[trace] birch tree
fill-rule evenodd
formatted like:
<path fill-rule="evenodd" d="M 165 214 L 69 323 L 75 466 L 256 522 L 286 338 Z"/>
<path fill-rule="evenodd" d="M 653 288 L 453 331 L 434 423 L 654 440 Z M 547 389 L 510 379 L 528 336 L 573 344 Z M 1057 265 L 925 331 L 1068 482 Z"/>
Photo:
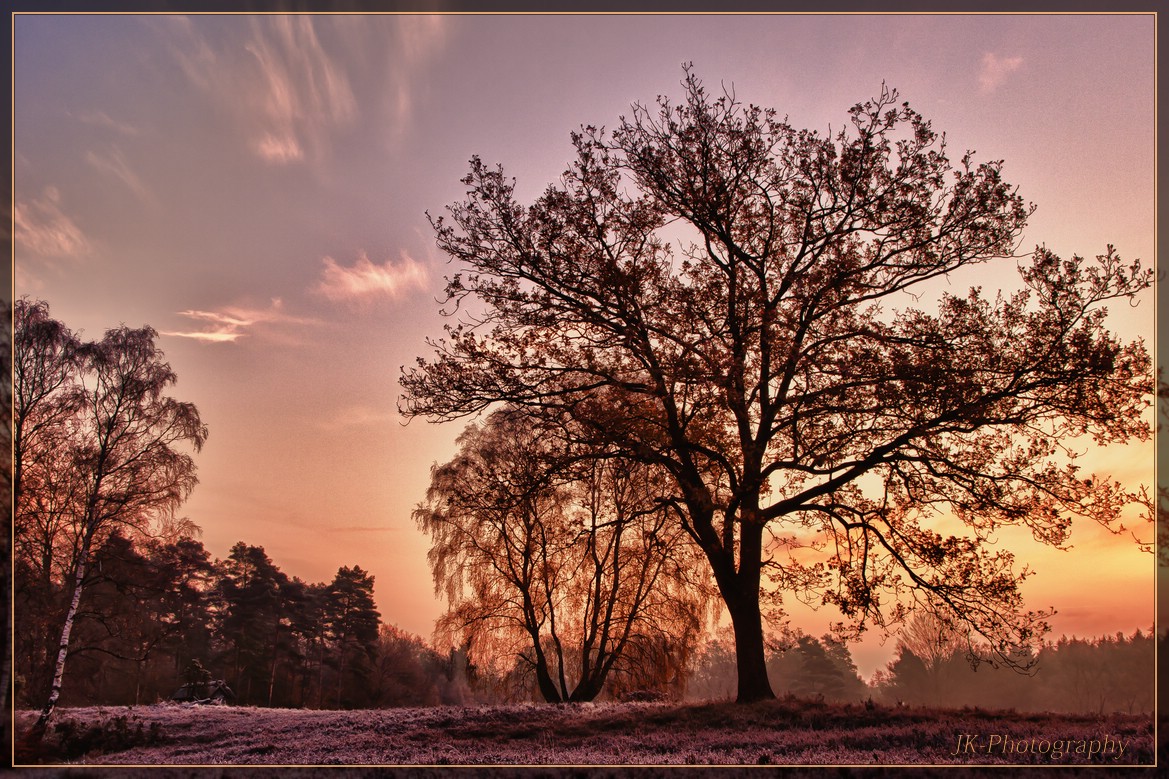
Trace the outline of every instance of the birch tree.
<path fill-rule="evenodd" d="M 26 409 L 53 408 L 52 421 L 33 426 L 30 421 L 50 416 L 29 411 L 13 445 L 22 452 L 16 514 L 23 523 L 37 514 L 39 504 L 51 499 L 62 506 L 61 520 L 67 523 L 74 554 L 71 569 L 62 583 L 68 593 L 63 617 L 55 631 L 59 636 L 47 698 L 28 739 L 33 745 L 41 740 L 60 696 L 71 635 L 93 555 L 112 531 L 141 532 L 170 519 L 197 482 L 192 452 L 200 449 L 208 436 L 195 405 L 178 401 L 165 394 L 178 379 L 154 341 L 158 334 L 150 327 L 132 329 L 124 326 L 107 331 L 100 341 L 77 344 L 64 335 L 51 339 L 35 338 L 33 332 L 65 328 L 51 321 L 45 304 L 20 301 L 16 306 L 14 363 L 29 391 Z M 63 502 L 48 482 L 34 484 L 28 474 L 51 459 L 51 471 L 69 498 Z M 38 432 L 53 428 L 51 443 Z"/>

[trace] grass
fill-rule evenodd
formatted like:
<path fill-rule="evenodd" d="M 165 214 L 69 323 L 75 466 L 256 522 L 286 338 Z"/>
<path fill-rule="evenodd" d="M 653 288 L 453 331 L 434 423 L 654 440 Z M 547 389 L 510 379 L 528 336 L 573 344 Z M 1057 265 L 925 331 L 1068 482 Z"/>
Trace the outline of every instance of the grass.
<path fill-rule="evenodd" d="M 160 705 L 131 708 L 99 707 L 60 710 L 40 754 L 26 763 L 203 766 L 266 765 L 559 766 L 678 765 L 1071 765 L 1096 766 L 1151 765 L 1155 757 L 1151 716 L 1038 715 L 974 710 L 874 707 L 786 699 L 750 705 L 731 704 L 625 703 L 414 708 L 361 711 L 318 711 L 237 707 Z M 32 712 L 17 712 L 17 739 L 35 718 Z M 976 736 L 977 750 L 958 750 L 963 734 Z"/>

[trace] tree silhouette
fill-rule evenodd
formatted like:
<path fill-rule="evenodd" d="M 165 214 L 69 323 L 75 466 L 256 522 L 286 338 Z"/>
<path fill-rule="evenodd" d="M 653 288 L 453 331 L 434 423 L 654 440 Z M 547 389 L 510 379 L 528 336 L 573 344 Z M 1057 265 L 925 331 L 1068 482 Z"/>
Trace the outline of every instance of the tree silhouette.
<path fill-rule="evenodd" d="M 46 538 L 40 549 L 49 568 L 59 539 L 68 539 L 70 569 L 56 581 L 68 592 L 63 618 L 53 629 L 59 640 L 46 702 L 28 737 L 29 744 L 39 744 L 60 696 L 71 635 L 93 556 L 115 529 L 133 533 L 170 518 L 196 483 L 194 461 L 185 448 L 200 449 L 208 434 L 193 404 L 179 402 L 165 394 L 177 378 L 155 344 L 156 332 L 151 328 L 130 329 L 124 326 L 107 331 L 101 341 L 78 344 L 67 330 L 48 316 L 48 305 L 21 300 L 15 306 L 14 368 L 21 420 L 13 447 L 21 452 L 15 496 L 21 538 L 32 528 Z M 55 529 L 47 532 L 49 513 Z"/>
<path fill-rule="evenodd" d="M 5 323 L 0 329 L 0 446 L 8 450 L 12 449 L 12 402 L 13 384 L 12 377 L 12 305 L 5 299 L 2 306 Z M 3 513 L 4 525 L 0 531 L 3 535 L 0 545 L 0 572 L 3 576 L 3 581 L 8 583 L 10 596 L 14 595 L 12 561 L 14 557 L 11 541 L 14 533 L 12 506 L 13 469 L 11 463 L 6 462 L 0 469 L 0 500 L 8 510 Z M 7 709 L 12 703 L 14 623 L 11 609 L 4 616 L 6 642 L 3 665 L 0 669 L 0 686 L 3 690 L 4 704 Z M 4 745 L 12 747 L 10 730 Z"/>
<path fill-rule="evenodd" d="M 1155 700 L 1152 682 L 1155 675 L 1154 637 L 1137 630 L 1130 637 L 1120 634 L 1090 639 L 1061 637 L 1058 641 L 1045 643 L 1034 659 L 1034 672 L 1023 676 L 1003 668 L 972 667 L 966 660 L 963 643 L 950 644 L 948 655 L 919 645 L 913 650 L 903 641 L 898 641 L 896 657 L 877 675 L 876 692 L 891 702 L 949 707 L 959 704 L 994 709 L 1014 708 L 1031 711 L 1090 713 L 1098 715 L 1114 712 L 1153 712 Z M 934 654 L 931 660 L 925 660 L 916 653 Z"/>
<path fill-rule="evenodd" d="M 374 605 L 373 594 L 374 577 L 357 566 L 340 568 L 325 592 L 324 625 L 335 646 L 337 667 L 336 703 L 339 708 L 346 702 L 344 691 L 347 678 L 360 682 L 369 674 L 377 643 L 380 616 Z M 357 700 L 356 690 L 365 685 L 351 685 L 350 704 L 363 704 L 365 700 Z"/>
<path fill-rule="evenodd" d="M 448 310 L 462 317 L 402 379 L 404 415 L 448 421 L 505 402 L 570 414 L 581 434 L 669 472 L 677 521 L 704 552 L 735 629 L 739 701 L 773 697 L 766 675 L 760 595 L 765 572 L 783 589 L 814 588 L 857 629 L 902 618 L 912 600 L 951 622 L 964 622 L 1004 659 L 1045 630 L 1044 614 L 1024 611 L 1012 554 L 986 546 L 988 535 L 1003 525 L 1026 526 L 1041 543 L 1063 544 L 1073 515 L 1112 525 L 1131 496 L 1113 481 L 1079 474 L 1069 441 L 1086 435 L 1105 445 L 1149 437 L 1141 415 L 1152 389 L 1148 356 L 1142 342 L 1123 343 L 1104 328 L 1104 302 L 1131 299 L 1150 284 L 1150 273 L 1109 249 L 1094 260 L 1062 259 L 1040 246 L 1020 269 L 1024 290 L 1009 296 L 944 295 L 931 310 L 910 307 L 929 282 L 973 265 L 1015 261 L 1016 244 L 1030 211 L 994 162 L 975 163 L 969 152 L 952 164 L 943 139 L 891 89 L 850 109 L 844 128 L 830 136 L 791 127 L 770 110 L 740 104 L 731 92 L 713 100 L 688 68 L 683 105 L 661 98 L 656 112 L 638 104 L 611 134 L 590 126 L 571 135 L 577 155 L 568 171 L 529 207 L 520 204 L 504 171 L 472 158 L 466 198 L 432 221 L 440 248 L 462 265 L 447 283 Z M 780 538 L 818 544 L 830 553 L 822 563 L 776 557 L 774 545 Z M 939 533 L 938 512 L 957 520 Z"/>
<path fill-rule="evenodd" d="M 217 634 L 222 643 L 230 687 L 240 696 L 241 702 L 271 704 L 273 679 L 281 645 L 281 635 L 287 636 L 286 622 L 289 618 L 285 594 L 291 583 L 287 575 L 274 564 L 262 547 L 249 545 L 241 541 L 232 546 L 228 558 L 220 563 L 217 578 L 217 595 L 219 600 Z"/>

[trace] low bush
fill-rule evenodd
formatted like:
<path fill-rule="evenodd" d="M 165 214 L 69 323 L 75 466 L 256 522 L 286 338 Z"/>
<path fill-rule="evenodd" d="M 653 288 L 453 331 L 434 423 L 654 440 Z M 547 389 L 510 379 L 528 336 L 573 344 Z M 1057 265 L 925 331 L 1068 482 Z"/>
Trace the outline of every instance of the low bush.
<path fill-rule="evenodd" d="M 63 720 L 55 726 L 59 751 L 64 758 L 71 759 L 89 755 L 124 751 L 135 747 L 156 745 L 164 742 L 162 729 L 158 722 L 152 722 L 147 728 L 141 720 L 124 715 L 99 719 L 90 723 L 82 723 L 72 718 Z"/>

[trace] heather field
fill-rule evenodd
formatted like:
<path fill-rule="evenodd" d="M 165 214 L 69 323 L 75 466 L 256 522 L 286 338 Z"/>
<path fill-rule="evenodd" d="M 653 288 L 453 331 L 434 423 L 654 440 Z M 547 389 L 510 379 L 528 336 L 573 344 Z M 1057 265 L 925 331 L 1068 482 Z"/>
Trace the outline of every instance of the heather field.
<path fill-rule="evenodd" d="M 1151 716 L 1054 715 L 830 704 L 795 699 L 753 705 L 648 703 L 411 708 L 355 711 L 318 711 L 232 707 L 161 705 L 129 708 L 99 707 L 61 710 L 39 754 L 19 753 L 19 735 L 32 722 L 32 712 L 17 712 L 18 764 L 65 765 L 365 765 L 453 766 L 776 765 L 1075 765 L 1112 766 L 1151 765 L 1155 759 Z"/>

